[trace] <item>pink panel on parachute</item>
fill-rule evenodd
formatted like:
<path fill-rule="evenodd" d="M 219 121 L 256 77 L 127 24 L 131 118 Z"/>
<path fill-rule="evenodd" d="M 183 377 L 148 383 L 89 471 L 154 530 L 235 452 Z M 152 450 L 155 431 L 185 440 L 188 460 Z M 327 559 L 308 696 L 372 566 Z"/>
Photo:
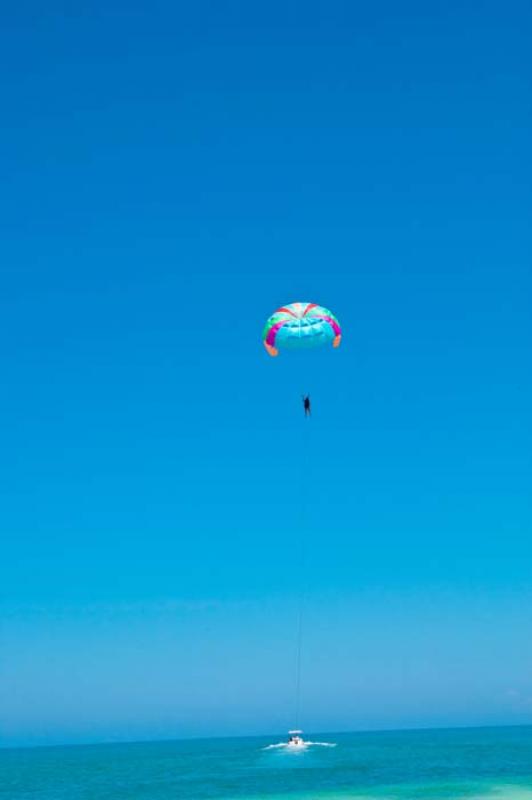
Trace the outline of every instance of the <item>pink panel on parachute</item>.
<path fill-rule="evenodd" d="M 296 318 L 297 318 L 297 314 L 291 309 L 287 307 L 282 307 L 275 312 L 276 314 L 281 313 L 287 313 Z"/>
<path fill-rule="evenodd" d="M 274 324 L 269 330 L 265 341 L 269 346 L 274 347 L 275 345 L 275 341 L 278 330 L 286 324 L 288 320 L 284 320 Z"/>
<path fill-rule="evenodd" d="M 322 319 L 330 324 L 335 334 L 335 340 L 341 337 L 341 329 L 338 323 L 331 317 L 327 315 L 316 314 L 315 317 L 321 319 Z M 334 346 L 338 346 L 336 343 Z"/>
<path fill-rule="evenodd" d="M 271 356 L 278 356 L 278 351 L 275 347 L 275 341 L 278 330 L 286 324 L 289 320 L 282 320 L 271 326 L 264 341 L 264 344 L 267 351 Z M 297 316 L 289 309 L 283 308 L 278 310 L 276 313 L 283 312 L 287 312 L 293 316 Z"/>

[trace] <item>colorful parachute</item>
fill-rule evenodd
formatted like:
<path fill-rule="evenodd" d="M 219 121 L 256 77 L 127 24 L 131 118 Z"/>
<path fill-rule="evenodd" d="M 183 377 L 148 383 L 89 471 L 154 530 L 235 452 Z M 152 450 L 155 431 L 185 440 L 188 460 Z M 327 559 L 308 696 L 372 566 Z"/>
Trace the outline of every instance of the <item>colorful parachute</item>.
<path fill-rule="evenodd" d="M 280 349 L 295 349 L 316 347 L 331 343 L 335 348 L 339 346 L 341 339 L 341 329 L 337 319 L 330 311 L 314 303 L 305 303 L 297 302 L 279 308 L 268 320 L 263 331 L 263 343 L 268 353 L 272 356 L 277 356 Z"/>

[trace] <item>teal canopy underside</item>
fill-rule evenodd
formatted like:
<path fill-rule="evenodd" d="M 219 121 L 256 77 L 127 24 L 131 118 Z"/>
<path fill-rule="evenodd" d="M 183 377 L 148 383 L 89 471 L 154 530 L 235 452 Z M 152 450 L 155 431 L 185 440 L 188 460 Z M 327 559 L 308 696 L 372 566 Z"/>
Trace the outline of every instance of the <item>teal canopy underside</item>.
<path fill-rule="evenodd" d="M 334 332 L 329 323 L 323 320 L 310 320 L 302 319 L 287 323 L 278 330 L 275 343 L 279 349 L 308 349 L 327 345 L 331 345 L 335 337 Z"/>

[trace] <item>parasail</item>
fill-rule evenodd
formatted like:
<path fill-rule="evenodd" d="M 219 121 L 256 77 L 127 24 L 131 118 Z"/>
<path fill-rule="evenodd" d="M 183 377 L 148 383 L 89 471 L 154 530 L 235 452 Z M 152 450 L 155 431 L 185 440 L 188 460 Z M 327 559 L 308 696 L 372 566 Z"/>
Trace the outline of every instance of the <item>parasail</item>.
<path fill-rule="evenodd" d="M 265 348 L 269 355 L 277 356 L 280 350 L 295 350 L 312 349 L 331 345 L 336 348 L 341 344 L 342 331 L 338 320 L 331 311 L 315 303 L 296 302 L 281 307 L 270 316 L 264 327 L 262 337 Z M 300 591 L 296 637 L 295 714 L 295 730 L 290 730 L 288 742 L 271 745 L 267 748 L 285 747 L 294 752 L 306 748 L 312 744 L 328 744 L 303 740 L 299 726 L 301 688 L 304 594 L 301 587 Z M 301 490 L 299 503 L 300 533 L 300 549 L 301 570 L 303 570 L 307 528 L 306 524 L 308 499 L 307 492 L 311 463 L 311 454 L 315 452 L 311 447 L 310 435 L 313 425 L 305 423 L 305 434 L 298 452 L 298 467 L 301 473 Z M 311 398 L 307 390 L 302 396 L 304 415 L 307 419 L 311 417 Z M 308 367 L 307 358 L 296 359 L 296 361 Z M 312 367 L 309 371 L 313 377 L 319 371 Z M 291 376 L 295 371 L 290 363 L 288 370 Z M 308 362 L 312 362 L 315 357 L 311 357 Z"/>
<path fill-rule="evenodd" d="M 314 303 L 295 302 L 279 308 L 267 321 L 263 331 L 263 343 L 268 353 L 272 356 L 277 356 L 280 349 L 293 349 L 312 348 L 330 344 L 337 348 L 341 341 L 341 328 L 337 319 L 329 310 Z"/>

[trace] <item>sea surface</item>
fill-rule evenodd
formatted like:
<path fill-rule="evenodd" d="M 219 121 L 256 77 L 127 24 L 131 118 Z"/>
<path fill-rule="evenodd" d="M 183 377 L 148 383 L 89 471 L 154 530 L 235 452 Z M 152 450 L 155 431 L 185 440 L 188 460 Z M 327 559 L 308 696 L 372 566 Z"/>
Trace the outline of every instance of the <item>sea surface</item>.
<path fill-rule="evenodd" d="M 300 752 L 262 749 L 277 737 L 203 740 L 59 747 L 0 749 L 0 799 L 5 800 L 179 800 L 342 800 L 349 798 L 384 800 L 451 800 L 485 798 L 492 800 L 532 800 L 532 727 L 339 734 L 313 734 L 309 739 L 336 742 L 335 748 L 313 748 Z"/>

